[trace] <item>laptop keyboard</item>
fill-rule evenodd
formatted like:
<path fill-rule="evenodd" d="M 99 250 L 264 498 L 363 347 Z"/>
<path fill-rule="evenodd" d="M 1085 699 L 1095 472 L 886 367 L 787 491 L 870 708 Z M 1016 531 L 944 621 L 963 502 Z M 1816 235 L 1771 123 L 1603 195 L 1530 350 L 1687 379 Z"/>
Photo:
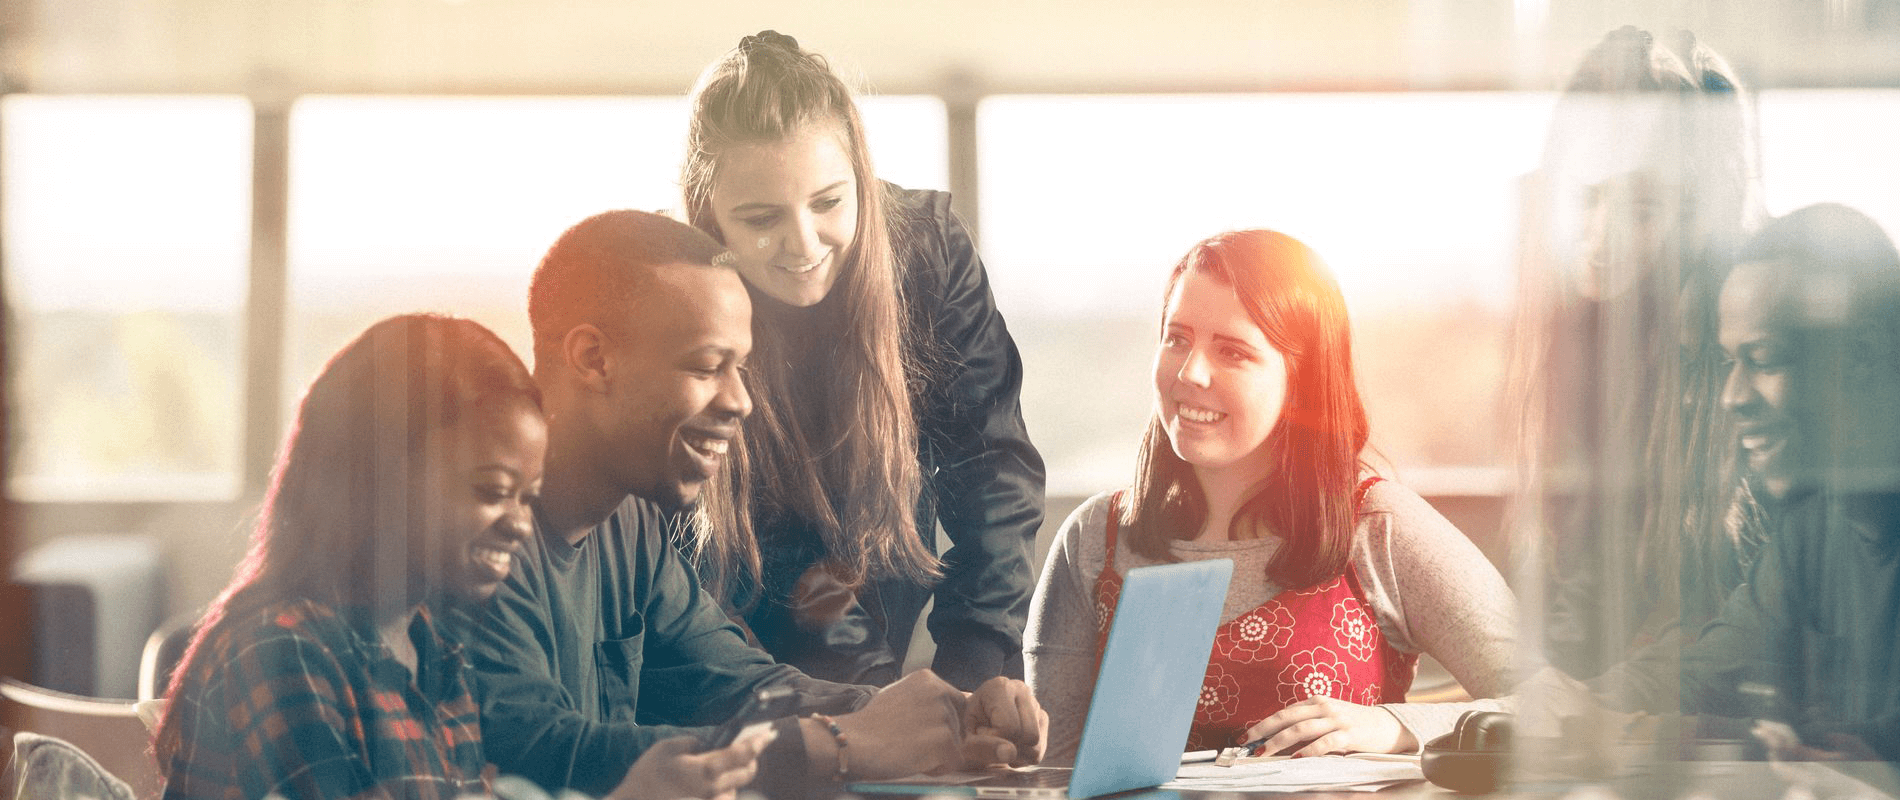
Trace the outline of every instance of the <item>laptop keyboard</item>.
<path fill-rule="evenodd" d="M 1068 768 L 1052 768 L 1017 771 L 992 776 L 967 785 L 984 787 L 1047 788 L 1060 788 L 1068 786 L 1073 771 Z"/>

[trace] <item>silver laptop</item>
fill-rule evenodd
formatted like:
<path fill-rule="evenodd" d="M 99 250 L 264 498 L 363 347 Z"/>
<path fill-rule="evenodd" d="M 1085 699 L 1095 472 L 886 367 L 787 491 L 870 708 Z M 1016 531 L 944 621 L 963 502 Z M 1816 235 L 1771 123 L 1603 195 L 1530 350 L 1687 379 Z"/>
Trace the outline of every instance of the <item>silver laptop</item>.
<path fill-rule="evenodd" d="M 1177 776 L 1233 569 L 1229 558 L 1132 568 L 1126 572 L 1073 768 L 1040 768 L 850 784 L 848 791 L 875 794 L 919 794 L 1022 798 L 1084 798 L 1159 785 Z"/>

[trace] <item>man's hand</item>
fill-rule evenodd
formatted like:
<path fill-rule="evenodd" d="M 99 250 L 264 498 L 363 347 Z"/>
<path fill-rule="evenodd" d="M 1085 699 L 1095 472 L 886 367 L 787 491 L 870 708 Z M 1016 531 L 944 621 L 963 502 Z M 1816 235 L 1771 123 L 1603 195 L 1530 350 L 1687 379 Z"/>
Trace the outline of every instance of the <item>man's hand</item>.
<path fill-rule="evenodd" d="M 879 691 L 863 709 L 835 718 L 847 742 L 843 757 L 847 761 L 849 777 L 875 779 L 955 770 L 961 766 L 967 696 L 926 668 L 913 673 Z M 835 768 L 838 763 L 836 743 L 819 722 L 804 720 L 808 756 L 815 769 Z"/>
<path fill-rule="evenodd" d="M 1770 720 L 1756 720 L 1750 732 L 1764 745 L 1771 761 L 1880 761 L 1885 760 L 1860 738 L 1852 735 L 1838 732 L 1823 734 L 1818 747 L 1805 744 L 1791 727 L 1782 722 Z"/>
<path fill-rule="evenodd" d="M 1038 763 L 1042 756 L 1048 733 L 1048 716 L 1041 708 L 1024 682 L 999 676 L 984 683 L 971 695 L 964 712 L 963 723 L 966 734 L 962 745 L 965 767 L 981 767 L 1002 764 L 1021 766 Z"/>

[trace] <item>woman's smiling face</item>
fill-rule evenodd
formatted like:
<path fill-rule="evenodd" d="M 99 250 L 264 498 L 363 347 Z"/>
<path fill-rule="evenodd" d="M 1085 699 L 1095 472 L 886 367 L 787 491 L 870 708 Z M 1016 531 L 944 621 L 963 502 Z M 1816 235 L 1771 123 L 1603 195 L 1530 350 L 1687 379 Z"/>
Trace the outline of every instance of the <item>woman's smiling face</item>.
<path fill-rule="evenodd" d="M 540 412 L 525 402 L 513 401 L 481 405 L 443 433 L 423 470 L 423 490 L 416 499 L 424 511 L 425 526 L 409 541 L 412 589 L 421 597 L 443 593 L 464 603 L 479 604 L 487 600 L 508 576 L 515 556 L 532 531 L 530 506 L 538 494 L 547 442 L 547 426 Z"/>
<path fill-rule="evenodd" d="M 1278 422 L 1286 399 L 1287 369 L 1285 359 L 1254 322 L 1232 288 L 1194 269 L 1183 274 L 1168 299 L 1154 371 L 1157 409 L 1175 453 L 1198 471 L 1241 469 L 1254 476 L 1266 476 L 1272 462 L 1266 441 Z"/>
<path fill-rule="evenodd" d="M 735 146 L 720 155 L 711 197 L 714 217 L 725 243 L 736 258 L 739 272 L 752 286 L 778 301 L 801 307 L 817 304 L 832 290 L 842 269 L 841 262 L 855 238 L 858 218 L 857 178 L 841 132 L 832 124 L 808 124 L 785 140 Z"/>

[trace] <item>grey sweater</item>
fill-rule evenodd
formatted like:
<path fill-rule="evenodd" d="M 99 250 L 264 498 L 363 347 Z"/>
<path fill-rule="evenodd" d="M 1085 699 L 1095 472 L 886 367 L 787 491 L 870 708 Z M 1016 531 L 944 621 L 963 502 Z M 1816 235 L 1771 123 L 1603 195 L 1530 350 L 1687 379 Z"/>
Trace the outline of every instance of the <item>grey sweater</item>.
<path fill-rule="evenodd" d="M 1467 537 L 1414 492 L 1390 480 L 1369 489 L 1359 513 L 1352 554 L 1368 601 L 1389 644 L 1401 652 L 1425 652 L 1441 662 L 1474 698 L 1495 698 L 1511 689 L 1516 627 L 1515 599 L 1499 573 Z M 1106 559 L 1105 532 L 1110 493 L 1102 493 L 1085 502 L 1065 521 L 1049 553 L 1032 602 L 1025 648 L 1028 683 L 1050 718 L 1048 761 L 1062 763 L 1074 758 L 1094 682 L 1095 622 L 1093 587 Z M 1230 620 L 1277 596 L 1283 589 L 1266 578 L 1266 566 L 1282 542 L 1276 536 L 1256 540 L 1212 542 L 1176 541 L 1170 553 L 1180 561 L 1230 557 L 1237 563 L 1221 619 Z M 1510 705 L 1506 700 L 1482 699 L 1470 702 L 1384 705 L 1421 743 L 1451 730 L 1460 714 L 1473 709 L 1497 710 Z M 1117 571 L 1151 563 L 1121 543 L 1115 556 Z"/>

